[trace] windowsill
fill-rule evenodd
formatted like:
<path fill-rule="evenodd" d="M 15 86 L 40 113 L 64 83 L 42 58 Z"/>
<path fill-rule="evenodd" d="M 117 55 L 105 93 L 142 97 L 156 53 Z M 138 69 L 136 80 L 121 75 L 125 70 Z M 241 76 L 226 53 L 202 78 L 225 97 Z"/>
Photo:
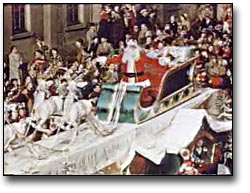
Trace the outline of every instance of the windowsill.
<path fill-rule="evenodd" d="M 19 33 L 11 36 L 11 40 L 16 40 L 28 38 L 33 36 L 35 34 L 32 32 L 21 32 L 23 33 Z"/>
<path fill-rule="evenodd" d="M 81 24 L 76 24 L 71 26 L 67 26 L 65 29 L 66 32 L 75 31 L 85 29 L 86 27 L 84 24 L 80 23 Z"/>

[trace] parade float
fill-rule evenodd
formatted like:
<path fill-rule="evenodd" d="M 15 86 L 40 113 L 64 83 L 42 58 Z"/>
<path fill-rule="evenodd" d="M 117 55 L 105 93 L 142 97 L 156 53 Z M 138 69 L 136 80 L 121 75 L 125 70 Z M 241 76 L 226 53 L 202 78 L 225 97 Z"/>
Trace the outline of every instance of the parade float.
<path fill-rule="evenodd" d="M 117 164 L 120 171 L 128 169 L 131 174 L 154 174 L 155 171 L 159 171 L 158 174 L 172 175 L 177 174 L 181 164 L 179 156 L 181 149 L 189 147 L 191 149 L 201 132 L 204 117 L 207 117 L 210 127 L 215 129 L 222 128 L 219 132 L 226 132 L 232 130 L 232 122 L 228 121 L 224 124 L 213 119 L 204 109 L 198 109 L 218 91 L 214 89 L 197 87 L 194 80 L 194 75 L 195 61 L 198 56 L 194 56 L 193 47 L 167 47 L 166 49 L 175 53 L 175 60 L 167 61 L 162 58 L 158 60 L 162 63 L 157 67 L 145 63 L 145 71 L 151 82 L 151 86 L 145 88 L 138 86 L 118 84 L 106 84 L 102 86 L 102 92 L 97 105 L 97 116 L 92 115 L 88 118 L 86 123 L 81 124 L 77 129 L 68 130 L 43 140 L 36 142 L 25 142 L 23 146 L 13 151 L 4 154 L 4 173 L 10 175 L 33 174 L 42 175 L 46 174 L 61 175 L 69 175 L 80 174 L 84 175 L 95 174 L 108 174 L 102 170 L 113 164 Z M 217 164 L 220 160 L 219 149 L 209 150 L 210 154 L 216 157 L 210 162 L 206 162 L 206 167 L 213 166 L 210 164 Z M 209 145 L 213 147 L 217 142 L 213 137 L 208 137 L 209 141 Z M 109 133 L 103 134 L 101 127 L 109 128 Z M 154 172 L 149 172 L 149 170 L 155 167 Z M 148 167 L 149 161 L 154 167 Z M 138 164 L 145 167 L 138 169 Z M 172 166 L 166 170 L 166 165 Z M 202 166 L 200 170 L 206 170 Z M 112 174 L 123 174 L 120 172 Z"/>

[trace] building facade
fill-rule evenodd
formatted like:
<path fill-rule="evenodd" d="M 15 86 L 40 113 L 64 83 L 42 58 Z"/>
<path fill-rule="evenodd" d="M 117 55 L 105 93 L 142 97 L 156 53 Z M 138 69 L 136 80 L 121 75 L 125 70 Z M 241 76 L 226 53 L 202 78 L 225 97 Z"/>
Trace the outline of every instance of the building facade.
<path fill-rule="evenodd" d="M 43 37 L 44 41 L 51 47 L 57 47 L 63 53 L 68 47 L 73 46 L 74 41 L 80 38 L 84 39 L 88 23 L 91 22 L 98 24 L 99 20 L 99 15 L 102 5 L 100 4 L 4 4 L 4 55 L 8 53 L 11 46 L 15 45 L 20 48 L 23 59 L 29 61 L 32 57 L 33 54 L 30 49 L 34 43 L 36 35 Z M 190 17 L 191 21 L 196 18 L 196 13 L 200 5 L 196 4 L 154 4 L 157 8 L 159 12 L 159 21 L 163 24 L 168 22 L 171 15 L 178 15 L 181 13 L 187 13 Z M 220 7 L 214 4 L 216 14 L 219 15 Z M 145 4 L 142 6 L 154 6 Z"/>
<path fill-rule="evenodd" d="M 51 47 L 56 47 L 60 50 L 65 46 L 73 42 L 80 37 L 84 37 L 86 30 L 86 25 L 90 22 L 98 23 L 99 17 L 99 12 L 101 8 L 101 4 L 32 4 L 8 4 L 4 6 L 4 51 L 6 55 L 8 53 L 11 46 L 15 45 L 21 49 L 22 55 L 24 59 L 29 60 L 32 56 L 30 49 L 35 41 L 35 37 L 38 36 L 43 37 L 44 41 Z"/>

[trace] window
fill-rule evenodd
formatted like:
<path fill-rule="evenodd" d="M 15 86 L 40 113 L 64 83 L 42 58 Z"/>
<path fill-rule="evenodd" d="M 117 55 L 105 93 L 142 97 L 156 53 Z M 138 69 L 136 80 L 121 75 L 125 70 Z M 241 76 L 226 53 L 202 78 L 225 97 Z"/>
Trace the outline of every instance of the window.
<path fill-rule="evenodd" d="M 13 34 L 16 34 L 21 33 L 26 31 L 25 28 L 25 9 L 24 5 L 13 5 L 12 8 L 12 14 L 13 18 L 12 20 L 13 30 Z"/>
<path fill-rule="evenodd" d="M 69 4 L 71 5 L 67 5 L 67 25 L 70 26 L 74 25 L 79 23 L 78 14 L 78 4 Z"/>

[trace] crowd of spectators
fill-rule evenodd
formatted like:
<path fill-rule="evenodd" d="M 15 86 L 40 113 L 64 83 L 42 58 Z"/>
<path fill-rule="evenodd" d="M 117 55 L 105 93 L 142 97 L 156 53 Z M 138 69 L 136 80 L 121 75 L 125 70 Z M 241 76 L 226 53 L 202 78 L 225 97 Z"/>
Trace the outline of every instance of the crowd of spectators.
<path fill-rule="evenodd" d="M 159 13 L 157 6 L 145 7 L 140 7 L 131 4 L 117 5 L 111 5 L 105 4 L 100 11 L 100 20 L 99 24 L 89 23 L 86 36 L 76 40 L 75 45 L 77 51 L 72 61 L 64 61 L 65 56 L 61 55 L 57 48 L 52 48 L 37 35 L 36 42 L 30 51 L 35 54 L 33 58 L 30 62 L 23 62 L 18 46 L 12 46 L 8 56 L 4 62 L 4 100 L 10 102 L 20 104 L 18 109 L 22 110 L 18 117 L 27 116 L 31 113 L 34 102 L 34 93 L 40 79 L 50 80 L 54 81 L 49 88 L 51 96 L 60 94 L 59 85 L 71 80 L 76 79 L 89 82 L 88 93 L 85 97 L 86 99 L 95 98 L 97 102 L 101 89 L 102 83 L 113 83 L 118 82 L 121 78 L 120 68 L 115 65 L 105 66 L 105 57 L 111 57 L 123 53 L 127 43 L 131 39 L 136 39 L 141 48 L 147 53 L 153 50 L 157 53 L 157 57 L 169 57 L 164 55 L 163 49 L 167 46 L 188 46 L 192 45 L 196 46 L 195 54 L 200 55 L 196 61 L 195 80 L 200 86 L 206 87 L 221 88 L 231 90 L 232 82 L 232 8 L 229 6 L 225 8 L 225 14 L 219 21 L 214 17 L 211 6 L 207 5 L 197 12 L 197 16 L 195 21 L 191 21 L 187 12 L 176 16 L 172 15 L 169 19 L 169 22 L 161 23 L 159 20 Z"/>

